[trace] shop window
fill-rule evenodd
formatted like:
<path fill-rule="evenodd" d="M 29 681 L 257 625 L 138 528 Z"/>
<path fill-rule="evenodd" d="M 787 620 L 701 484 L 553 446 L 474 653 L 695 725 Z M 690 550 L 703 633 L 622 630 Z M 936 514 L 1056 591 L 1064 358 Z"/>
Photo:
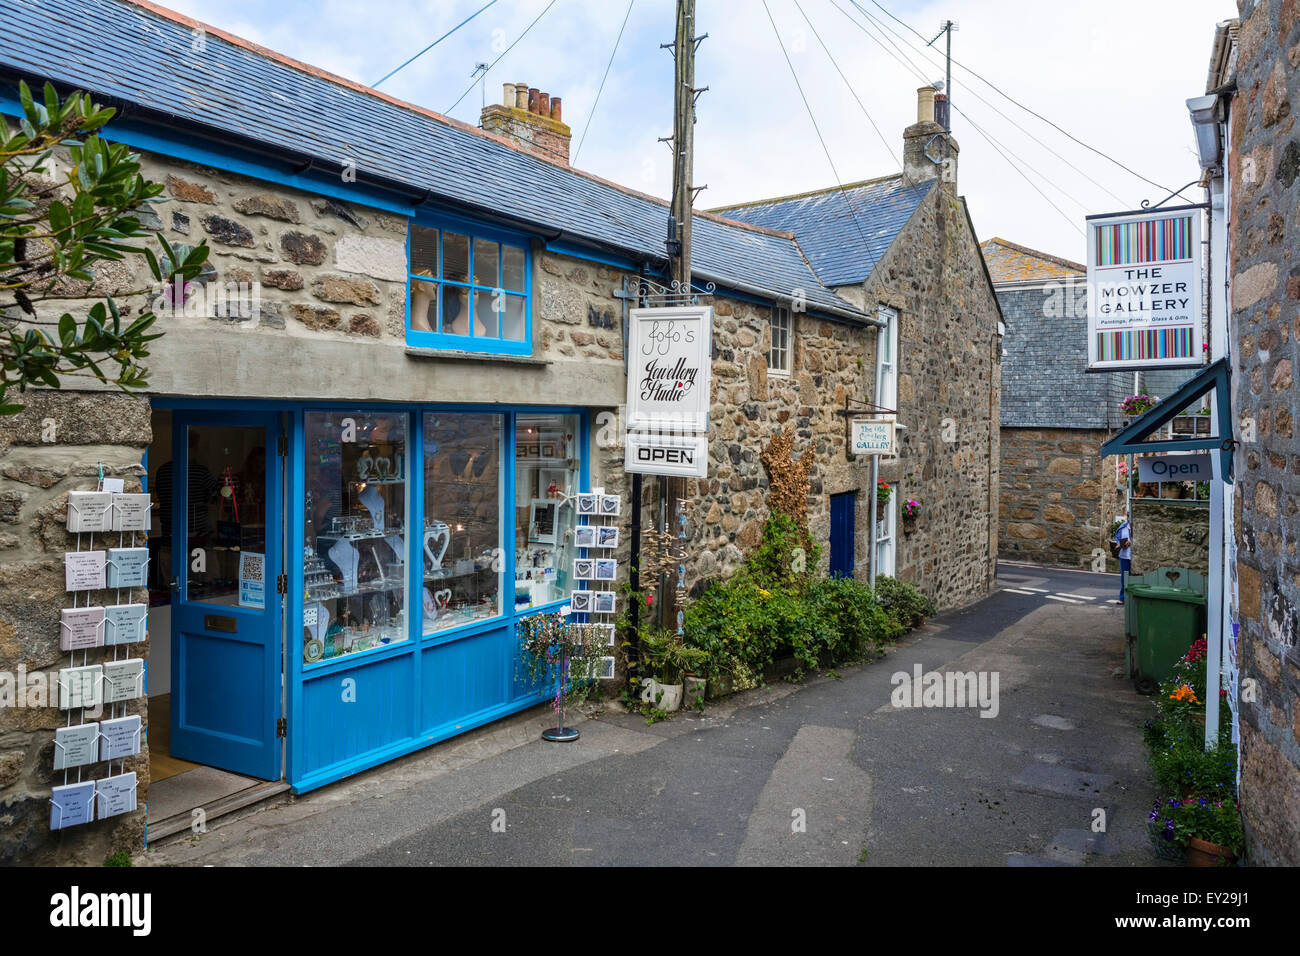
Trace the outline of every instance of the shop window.
<path fill-rule="evenodd" d="M 768 371 L 787 375 L 791 370 L 792 317 L 789 309 L 782 307 L 773 307 L 770 326 L 771 330 L 768 358 Z"/>
<path fill-rule="evenodd" d="M 409 639 L 405 610 L 408 492 L 407 415 L 361 411 L 310 411 L 305 412 L 305 444 L 306 448 L 304 658 L 307 664 Z"/>
<path fill-rule="evenodd" d="M 575 512 L 571 497 L 579 491 L 579 416 L 555 414 L 519 414 L 516 419 L 516 575 L 514 601 L 518 610 L 562 600 L 571 586 L 573 559 L 580 555 L 573 542 Z"/>
<path fill-rule="evenodd" d="M 468 228 L 442 228 L 412 224 L 409 235 L 408 342 L 414 346 L 527 355 L 531 352 L 530 306 L 529 301 L 530 262 L 525 242 Z"/>
<path fill-rule="evenodd" d="M 502 614 L 501 587 L 503 572 L 501 521 L 503 485 L 502 463 L 503 415 L 488 414 L 438 413 L 423 415 L 424 463 L 424 522 L 420 542 L 422 569 L 422 633 L 427 635 Z"/>

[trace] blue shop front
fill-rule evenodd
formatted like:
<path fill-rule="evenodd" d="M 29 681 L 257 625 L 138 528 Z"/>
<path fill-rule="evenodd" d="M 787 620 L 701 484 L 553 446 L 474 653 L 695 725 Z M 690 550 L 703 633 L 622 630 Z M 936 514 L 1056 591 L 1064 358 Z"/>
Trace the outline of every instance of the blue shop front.
<path fill-rule="evenodd" d="M 549 690 L 522 679 L 515 628 L 519 619 L 562 606 L 574 557 L 572 496 L 587 484 L 589 415 L 583 408 L 208 401 L 156 398 L 153 403 L 154 440 L 145 463 L 156 516 L 150 542 L 152 548 L 150 703 L 156 781 L 189 765 L 211 767 L 253 781 L 282 781 L 302 793 L 541 702 Z"/>

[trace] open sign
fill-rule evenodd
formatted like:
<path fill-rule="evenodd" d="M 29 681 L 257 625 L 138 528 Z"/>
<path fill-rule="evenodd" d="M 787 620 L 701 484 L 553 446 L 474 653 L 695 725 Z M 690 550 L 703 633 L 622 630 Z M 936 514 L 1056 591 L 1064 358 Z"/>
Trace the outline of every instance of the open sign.
<path fill-rule="evenodd" d="M 1170 455 L 1142 457 L 1138 459 L 1138 481 L 1143 482 L 1200 481 L 1209 481 L 1213 477 L 1212 464 L 1212 456 L 1208 454 L 1177 454 Z"/>

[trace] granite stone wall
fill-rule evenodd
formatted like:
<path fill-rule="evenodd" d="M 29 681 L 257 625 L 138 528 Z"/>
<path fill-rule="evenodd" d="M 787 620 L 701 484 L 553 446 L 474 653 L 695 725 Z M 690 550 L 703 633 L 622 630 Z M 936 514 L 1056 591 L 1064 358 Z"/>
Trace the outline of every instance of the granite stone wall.
<path fill-rule="evenodd" d="M 127 491 L 140 492 L 141 458 L 151 438 L 148 400 L 111 393 L 31 391 L 19 398 L 27 407 L 17 416 L 0 418 L 0 701 L 0 853 L 0 864 L 101 865 L 113 851 L 142 849 L 149 773 L 147 734 L 142 735 L 142 753 L 125 760 L 124 771 L 137 773 L 139 811 L 58 831 L 50 831 L 50 787 L 65 782 L 63 771 L 53 771 L 54 729 L 68 723 L 69 712 L 58 710 L 57 699 L 34 693 L 35 681 L 49 688 L 61 667 L 70 666 L 70 654 L 59 649 L 60 609 L 72 606 L 72 595 L 64 590 L 64 552 L 77 549 L 76 537 L 65 530 L 69 490 L 95 490 L 101 464 L 106 477 L 124 477 Z M 86 650 L 85 663 L 94 664 L 113 658 L 112 648 Z M 82 780 L 108 776 L 105 762 L 81 767 Z M 141 714 L 147 731 L 147 708 L 143 699 L 127 703 L 127 715 Z M 148 658 L 148 644 L 130 644 L 131 655 Z M 147 593 L 142 589 L 121 600 L 147 603 Z"/>
<path fill-rule="evenodd" d="M 1232 105 L 1228 175 L 1231 186 L 1231 316 L 1235 416 L 1254 422 L 1255 441 L 1245 441 L 1236 456 L 1236 516 L 1240 679 L 1256 687 L 1255 700 L 1241 702 L 1241 802 L 1253 861 L 1285 865 L 1300 865 L 1300 630 L 1300 562 L 1295 551 L 1300 532 L 1300 440 L 1294 420 L 1300 406 L 1295 377 L 1300 357 L 1300 266 L 1295 254 L 1300 238 L 1300 131 L 1296 127 L 1300 97 L 1300 4 L 1295 0 L 1239 0 L 1237 93 Z"/>

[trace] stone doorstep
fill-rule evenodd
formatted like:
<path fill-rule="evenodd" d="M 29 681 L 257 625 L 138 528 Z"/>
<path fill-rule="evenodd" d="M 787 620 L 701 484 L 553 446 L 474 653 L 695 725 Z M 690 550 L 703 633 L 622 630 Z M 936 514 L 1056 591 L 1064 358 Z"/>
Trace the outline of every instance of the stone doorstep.
<path fill-rule="evenodd" d="M 288 802 L 290 786 L 284 780 L 259 783 L 201 806 L 205 819 L 205 826 L 217 820 L 228 823 L 254 812 L 267 808 L 274 803 Z M 193 819 L 191 810 L 180 813 L 151 825 L 146 824 L 146 848 L 156 847 L 177 841 L 168 839 L 191 832 Z"/>

